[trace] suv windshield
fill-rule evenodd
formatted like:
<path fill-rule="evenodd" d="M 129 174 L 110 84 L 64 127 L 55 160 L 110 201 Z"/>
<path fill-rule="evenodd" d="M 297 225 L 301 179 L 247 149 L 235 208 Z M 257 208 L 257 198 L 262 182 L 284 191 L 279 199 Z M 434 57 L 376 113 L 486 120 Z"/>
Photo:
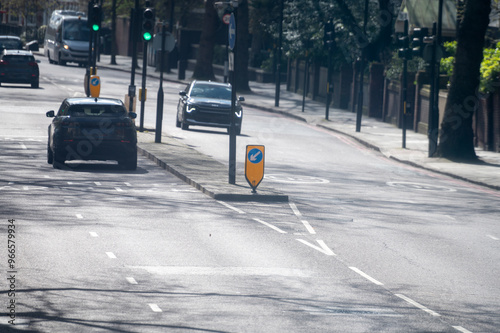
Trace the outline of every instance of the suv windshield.
<path fill-rule="evenodd" d="M 122 106 L 102 105 L 75 105 L 70 107 L 68 114 L 74 117 L 97 117 L 95 116 L 104 117 L 115 117 L 120 116 L 125 114 L 125 110 Z"/>
<path fill-rule="evenodd" d="M 4 55 L 1 59 L 10 63 L 18 63 L 35 62 L 35 60 L 33 56 L 21 55 Z"/>
<path fill-rule="evenodd" d="M 190 95 L 192 97 L 214 98 L 215 99 L 231 100 L 231 87 L 212 85 L 196 84 L 192 89 Z"/>

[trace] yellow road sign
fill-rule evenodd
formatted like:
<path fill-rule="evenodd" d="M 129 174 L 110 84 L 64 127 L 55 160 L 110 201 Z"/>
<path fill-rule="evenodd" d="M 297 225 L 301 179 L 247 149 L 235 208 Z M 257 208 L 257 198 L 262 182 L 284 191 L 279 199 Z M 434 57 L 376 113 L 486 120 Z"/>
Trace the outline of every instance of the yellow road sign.
<path fill-rule="evenodd" d="M 245 172 L 245 176 L 247 181 L 252 188 L 253 193 L 262 180 L 264 176 L 265 147 L 261 145 L 247 145 L 246 149 Z"/>
<path fill-rule="evenodd" d="M 90 95 L 95 98 L 99 97 L 100 93 L 100 78 L 101 77 L 94 75 L 90 77 Z"/>

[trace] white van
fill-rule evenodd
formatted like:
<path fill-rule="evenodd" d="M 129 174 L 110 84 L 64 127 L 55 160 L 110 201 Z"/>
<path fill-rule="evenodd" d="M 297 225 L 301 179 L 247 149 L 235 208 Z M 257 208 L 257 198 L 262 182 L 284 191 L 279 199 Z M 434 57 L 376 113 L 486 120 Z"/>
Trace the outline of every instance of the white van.
<path fill-rule="evenodd" d="M 77 63 L 81 66 L 86 66 L 89 56 L 89 44 L 90 30 L 87 24 L 87 19 L 82 12 L 56 10 L 52 14 L 49 24 L 46 31 L 44 43 L 44 55 L 48 57 L 50 63 L 56 63 L 64 66 L 68 62 L 72 62 Z"/>

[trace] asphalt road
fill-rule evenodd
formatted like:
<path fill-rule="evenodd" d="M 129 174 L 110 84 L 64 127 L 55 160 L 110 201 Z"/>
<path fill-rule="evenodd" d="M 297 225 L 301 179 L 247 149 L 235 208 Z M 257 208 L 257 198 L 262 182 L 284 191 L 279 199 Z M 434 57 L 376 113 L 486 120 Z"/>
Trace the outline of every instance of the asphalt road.
<path fill-rule="evenodd" d="M 9 317 L 0 317 L 0 332 L 7 329 L 42 332 L 179 332 L 194 331 L 217 332 L 496 332 L 500 326 L 498 277 L 500 273 L 499 193 L 395 163 L 345 137 L 284 117 L 246 108 L 242 133 L 238 138 L 238 164 L 241 171 L 245 144 L 266 145 L 266 183 L 291 196 L 290 204 L 232 203 L 214 201 L 141 157 L 136 172 L 121 171 L 114 163 L 83 163 L 70 170 L 53 170 L 46 162 L 46 128 L 49 123 L 44 111 L 56 110 L 64 96 L 83 96 L 83 68 L 49 65 L 45 58 L 40 65 L 42 76 L 39 90 L 4 84 L 0 89 L 2 121 L 0 128 L 0 231 L 4 252 L 0 261 L 4 275 L 9 274 L 7 247 L 9 224 L 15 225 L 15 297 L 9 297 L 9 283 L 0 297 L 4 310 L 12 299 L 16 300 L 15 327 L 8 324 Z M 165 82 L 165 132 L 226 164 L 228 139 L 225 130 L 197 128 L 186 132 L 174 127 L 177 92 L 184 86 Z M 101 69 L 102 96 L 123 98 L 128 88 L 130 75 Z M 154 127 L 158 83 L 150 80 L 145 120 L 146 128 Z"/>

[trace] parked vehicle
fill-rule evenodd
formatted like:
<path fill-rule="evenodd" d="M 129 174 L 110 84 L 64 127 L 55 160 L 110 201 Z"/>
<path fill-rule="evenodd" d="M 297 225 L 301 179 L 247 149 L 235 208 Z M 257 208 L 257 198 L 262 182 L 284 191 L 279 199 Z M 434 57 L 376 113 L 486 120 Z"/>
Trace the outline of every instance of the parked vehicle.
<path fill-rule="evenodd" d="M 134 120 L 137 114 L 127 112 L 122 100 L 105 98 L 85 98 L 68 98 L 63 101 L 57 113 L 53 110 L 46 113 L 47 117 L 54 118 L 48 129 L 47 161 L 55 168 L 60 168 L 66 161 L 75 160 L 115 160 L 126 169 L 135 170 L 137 166 L 137 135 Z"/>
<path fill-rule="evenodd" d="M 5 49 L 0 56 L 0 85 L 3 83 L 24 83 L 31 84 L 32 88 L 39 88 L 39 69 L 38 64 L 31 51 L 19 50 L 9 50 Z"/>
<path fill-rule="evenodd" d="M 227 128 L 229 133 L 231 118 L 231 99 L 232 89 L 230 84 L 207 81 L 193 81 L 184 90 L 179 92 L 180 97 L 177 109 L 176 126 L 186 130 L 192 125 L 215 127 Z M 235 110 L 234 114 L 236 133 L 240 134 L 242 125 L 243 111 L 241 103 L 245 98 L 239 97 L 235 102 Z"/>
<path fill-rule="evenodd" d="M 20 38 L 16 36 L 14 36 L 0 35 L 0 53 L 4 51 L 2 50 L 9 49 L 7 50 L 15 49 L 19 50 L 23 48 L 23 44 Z"/>
<path fill-rule="evenodd" d="M 90 30 L 87 24 L 87 18 L 80 12 L 56 10 L 52 14 L 49 24 L 47 27 L 44 42 L 44 55 L 48 57 L 49 62 L 59 64 L 64 66 L 68 62 L 72 62 L 77 63 L 81 66 L 85 66 L 88 62 Z"/>

